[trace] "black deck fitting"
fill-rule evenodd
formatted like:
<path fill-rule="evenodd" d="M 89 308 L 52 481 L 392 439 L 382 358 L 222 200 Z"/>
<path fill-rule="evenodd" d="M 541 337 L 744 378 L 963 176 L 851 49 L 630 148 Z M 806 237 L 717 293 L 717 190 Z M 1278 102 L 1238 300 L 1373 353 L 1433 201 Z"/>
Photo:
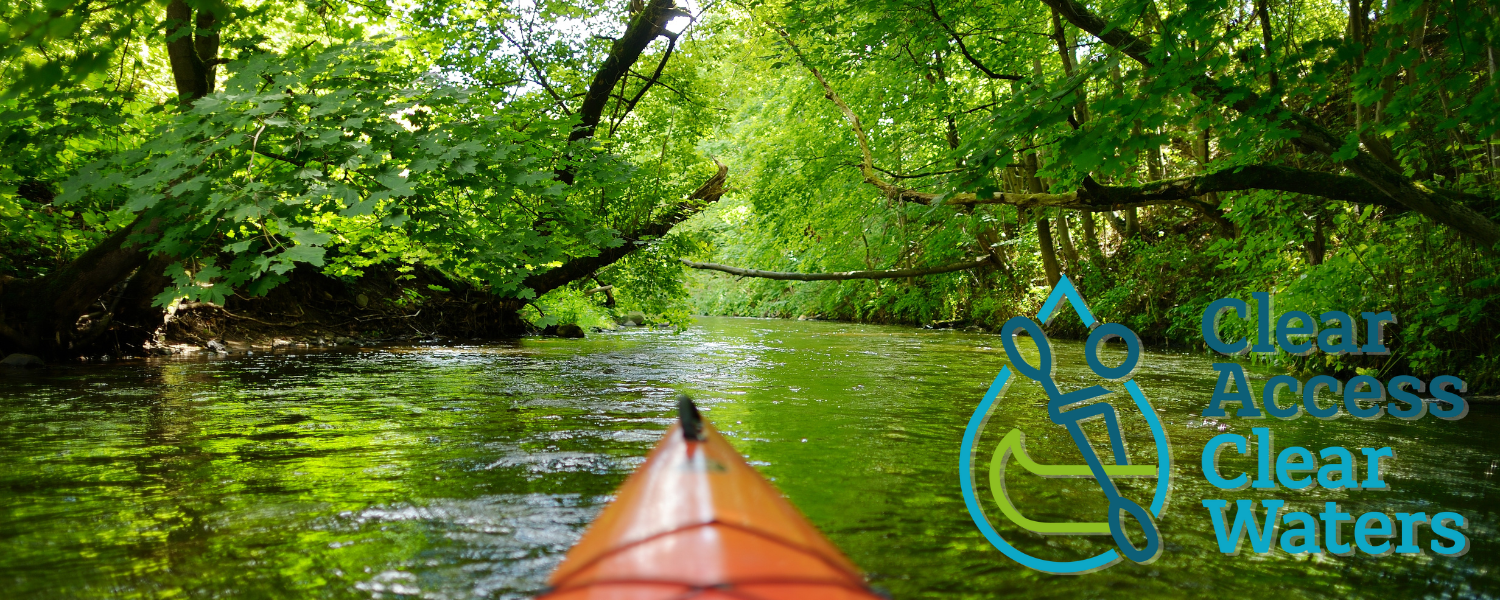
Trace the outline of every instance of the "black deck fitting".
<path fill-rule="evenodd" d="M 703 420 L 692 399 L 686 393 L 681 393 L 677 396 L 679 417 L 684 438 L 691 441 L 700 441 L 704 440 Z"/>

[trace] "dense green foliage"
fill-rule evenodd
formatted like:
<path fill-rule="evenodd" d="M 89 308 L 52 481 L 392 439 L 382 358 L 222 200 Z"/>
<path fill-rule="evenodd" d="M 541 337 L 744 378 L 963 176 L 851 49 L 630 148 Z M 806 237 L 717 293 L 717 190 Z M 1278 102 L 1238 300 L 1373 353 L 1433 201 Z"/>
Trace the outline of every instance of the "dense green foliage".
<path fill-rule="evenodd" d="M 97 282 L 94 320 L 114 309 L 133 281 L 165 276 L 168 282 L 149 291 L 158 307 L 184 300 L 222 304 L 229 295 L 260 296 L 284 282 L 299 262 L 349 280 L 373 268 L 411 272 L 419 264 L 459 285 L 522 303 L 574 283 L 573 293 L 609 280 L 636 306 L 682 324 L 686 314 L 676 268 L 662 269 L 678 252 L 658 240 L 666 227 L 718 198 L 714 192 L 683 203 L 715 171 L 711 160 L 695 150 L 695 140 L 717 123 L 715 113 L 685 109 L 691 97 L 661 93 L 667 82 L 702 93 L 714 84 L 694 82 L 695 66 L 716 42 L 698 43 L 688 14 L 659 1 L 643 12 L 592 4 L 443 3 L 404 7 L 357 4 L 340 9 L 175 0 L 164 5 L 128 2 L 102 9 L 87 3 L 4 7 L 12 42 L 4 56 L 0 172 L 0 272 L 35 290 L 60 288 L 45 278 Z M 53 334 L 26 330 L 25 306 L 52 303 L 34 295 L 10 299 L 8 343 L 35 349 Z M 628 74 L 658 60 L 661 85 Z M 635 47 L 608 38 L 636 35 Z M 634 266 L 609 268 L 627 254 Z"/>
<path fill-rule="evenodd" d="M 1046 3 L 952 4 L 848 1 L 762 6 L 738 31 L 747 44 L 729 77 L 748 83 L 726 142 L 747 174 L 744 193 L 710 210 L 700 226 L 717 262 L 787 271 L 841 271 L 949 263 L 993 248 L 1003 267 L 914 279 L 801 283 L 698 275 L 695 291 L 698 310 L 714 313 L 822 317 L 922 324 L 953 320 L 992 327 L 1017 314 L 1033 314 L 1050 286 L 1045 261 L 1055 258 L 1106 320 L 1124 322 L 1158 343 L 1201 344 L 1198 315 L 1215 298 L 1273 290 L 1276 310 L 1391 310 L 1398 318 L 1394 357 L 1275 357 L 1295 370 L 1352 369 L 1458 373 L 1474 385 L 1493 388 L 1498 371 L 1496 260 L 1485 246 L 1377 194 L 1333 199 L 1275 189 L 1278 182 L 1119 211 L 1081 211 L 996 205 L 943 206 L 907 201 L 861 174 L 858 136 L 810 71 L 816 68 L 859 118 L 869 138 L 877 175 L 899 189 L 1026 193 L 1028 176 L 1058 195 L 1100 184 L 1124 187 L 1268 164 L 1343 174 L 1345 161 L 1362 149 L 1430 188 L 1467 192 L 1470 207 L 1488 217 L 1496 215 L 1495 148 L 1497 86 L 1491 54 L 1500 30 L 1489 8 L 1448 2 L 1366 4 L 1368 20 L 1350 19 L 1347 4 L 1267 1 L 1264 29 L 1256 5 L 1209 2 L 1128 2 L 1091 5 L 1118 31 L 1132 32 L 1155 45 L 1139 59 L 1053 16 Z M 1313 119 L 1344 141 L 1325 155 L 1298 145 L 1293 127 L 1301 118 Z M 1206 76 L 1224 93 L 1204 93 Z"/>
<path fill-rule="evenodd" d="M 111 314 L 137 272 L 166 267 L 155 304 L 266 294 L 302 262 L 351 281 L 374 269 L 410 273 L 419 266 L 522 308 L 532 322 L 607 325 L 611 316 L 635 309 L 681 325 L 689 307 L 679 255 L 758 269 L 807 272 L 917 268 L 991 257 L 986 266 L 927 277 L 800 283 L 694 274 L 686 279 L 699 311 L 919 323 L 954 321 L 984 326 L 1031 311 L 1061 273 L 1073 278 L 1106 319 L 1125 322 L 1159 343 L 1192 343 L 1201 309 L 1217 297 L 1273 290 L 1279 310 L 1390 310 L 1399 317 L 1394 357 L 1275 357 L 1295 370 L 1452 371 L 1485 388 L 1496 381 L 1496 241 L 1500 241 L 1495 54 L 1500 22 L 1492 6 L 1447 0 L 1351 4 L 1319 0 L 964 3 L 844 0 L 715 4 L 466 1 L 331 6 L 174 0 L 166 2 L 7 4 L 0 107 L 0 276 L 39 282 L 114 263 L 88 313 Z M 709 187 L 716 160 L 729 168 L 729 180 Z"/>

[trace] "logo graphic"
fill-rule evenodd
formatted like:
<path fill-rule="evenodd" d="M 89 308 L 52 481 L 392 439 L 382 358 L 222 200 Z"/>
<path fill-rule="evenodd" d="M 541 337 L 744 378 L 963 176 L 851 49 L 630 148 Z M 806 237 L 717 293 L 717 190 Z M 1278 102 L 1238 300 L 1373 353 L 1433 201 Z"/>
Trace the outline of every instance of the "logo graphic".
<path fill-rule="evenodd" d="M 1021 316 L 1008 320 L 1000 331 L 1010 365 L 1002 368 L 968 422 L 960 454 L 961 492 L 973 520 L 987 539 L 1005 555 L 1030 568 L 1054 574 L 1082 574 L 1110 567 L 1123 557 L 1140 564 L 1155 561 L 1161 554 L 1161 537 L 1154 521 L 1163 514 L 1169 489 L 1170 453 L 1163 426 L 1133 377 L 1141 357 L 1139 337 L 1123 324 L 1098 322 L 1068 278 L 1063 275 L 1040 310 L 1038 320 L 1050 324 L 1065 298 L 1090 331 L 1084 354 L 1091 371 L 1106 381 L 1121 382 L 1149 427 L 1156 447 L 1157 465 L 1131 465 L 1116 405 L 1123 398 L 1099 385 L 1064 393 L 1055 382 L 1056 363 L 1050 343 L 1038 321 Z M 1045 535 L 1112 535 L 1116 548 L 1083 560 L 1056 561 L 1037 558 L 1006 542 L 986 517 L 976 496 L 973 481 L 973 460 L 979 435 L 1013 380 L 1012 369 L 1043 386 L 1048 398 L 1047 409 L 1051 423 L 1065 427 L 1086 462 L 1082 465 L 1045 465 L 1036 463 L 1025 451 L 1025 433 L 1015 428 L 1005 434 L 994 451 L 989 466 L 990 491 L 1003 516 L 1022 529 Z M 1013 457 L 1021 469 L 1044 478 L 1093 477 L 1109 502 L 1107 522 L 1043 522 L 1027 518 L 1005 493 L 1005 467 Z M 1157 481 L 1149 511 L 1120 493 L 1113 480 L 1125 477 L 1155 477 Z M 1084 422 L 1100 418 L 1106 427 L 1114 464 L 1104 464 L 1082 428 Z M 1098 356 L 1101 345 L 1117 337 L 1128 347 L 1125 360 L 1117 366 L 1105 366 Z M 1019 350 L 1014 339 L 1018 331 L 1028 334 L 1037 347 L 1037 365 L 1031 365 Z M 1144 531 L 1145 545 L 1137 548 L 1126 535 L 1124 515 L 1128 515 Z"/>

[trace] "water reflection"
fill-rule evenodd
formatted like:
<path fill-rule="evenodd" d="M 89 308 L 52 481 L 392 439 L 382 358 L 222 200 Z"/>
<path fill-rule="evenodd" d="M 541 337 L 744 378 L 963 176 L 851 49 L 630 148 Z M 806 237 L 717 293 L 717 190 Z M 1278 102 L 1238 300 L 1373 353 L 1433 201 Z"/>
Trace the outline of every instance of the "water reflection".
<path fill-rule="evenodd" d="M 1217 431 L 1197 418 L 1214 382 L 1208 358 L 1148 352 L 1137 380 L 1157 407 L 1171 437 L 1177 481 L 1162 527 L 1167 554 L 1152 566 L 1124 564 L 1088 577 L 1055 577 L 1022 569 L 991 548 L 969 521 L 957 485 L 957 447 L 970 412 L 1004 359 L 994 336 L 848 324 L 707 318 L 684 335 L 639 330 L 581 340 L 538 340 L 470 347 L 422 347 L 70 367 L 0 375 L 0 581 L 12 597 L 149 598 L 169 596 L 523 598 L 539 589 L 547 573 L 670 422 L 676 389 L 694 393 L 721 430 L 823 530 L 898 598 L 1265 595 L 1289 597 L 1495 596 L 1497 573 L 1494 457 L 1500 454 L 1500 414 L 1481 404 L 1463 421 L 1273 421 L 1277 446 L 1393 446 L 1399 458 L 1387 470 L 1390 492 L 1219 492 L 1202 483 L 1195 456 Z M 1349 511 L 1453 510 L 1468 516 L 1472 549 L 1464 558 L 1219 555 L 1200 498 L 1286 498 L 1291 509 L 1317 511 L 1325 501 L 1338 501 Z M 1070 518 L 1103 508 L 1086 479 L 1020 488 L 1037 513 Z M 1046 419 L 1038 390 L 1016 385 L 994 421 L 1033 426 Z M 1066 556 L 1110 545 L 1108 538 L 1022 538 L 1035 552 Z M 1071 442 L 1028 432 L 1028 449 L 1040 462 L 1067 463 Z M 1084 378 L 1066 367 L 1079 347 L 1059 341 L 1060 380 Z M 1228 431 L 1248 435 L 1251 422 L 1227 418 Z"/>

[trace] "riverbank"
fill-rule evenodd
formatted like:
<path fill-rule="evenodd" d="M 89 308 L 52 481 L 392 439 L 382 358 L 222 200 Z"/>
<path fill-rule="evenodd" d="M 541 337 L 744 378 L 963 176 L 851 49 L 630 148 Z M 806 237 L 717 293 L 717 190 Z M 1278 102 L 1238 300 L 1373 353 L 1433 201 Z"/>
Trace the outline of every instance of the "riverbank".
<path fill-rule="evenodd" d="M 1383 326 L 1383 340 L 1391 352 L 1384 354 L 1273 353 L 1249 355 L 1248 360 L 1300 375 L 1327 374 L 1345 378 L 1364 373 L 1384 378 L 1410 374 L 1426 380 L 1441 375 L 1456 375 L 1467 383 L 1469 393 L 1500 395 L 1500 330 L 1490 328 L 1482 308 L 1499 297 L 1479 285 L 1440 286 L 1442 296 L 1416 294 L 1422 286 L 1391 286 L 1388 297 L 1348 287 L 1343 272 L 1324 266 L 1306 267 L 1301 275 L 1285 283 L 1288 273 L 1238 272 L 1219 277 L 1224 268 L 1186 260 L 1185 255 L 1158 257 L 1182 241 L 1168 237 L 1151 246 L 1135 243 L 1103 259 L 1109 266 L 1107 274 L 1084 262 L 1072 280 L 1098 319 L 1128 325 L 1146 346 L 1169 351 L 1192 351 L 1215 357 L 1201 336 L 1202 314 L 1215 299 L 1230 297 L 1248 301 L 1250 310 L 1242 319 L 1222 318 L 1223 335 L 1255 337 L 1258 317 L 1251 293 L 1272 290 L 1274 316 L 1296 309 L 1315 316 L 1334 310 L 1357 316 L 1364 311 L 1392 313 L 1394 321 Z M 686 280 L 694 311 L 715 315 L 815 319 L 992 332 L 1013 316 L 1035 316 L 1052 288 L 1036 277 L 1026 285 L 1001 281 L 995 271 L 972 275 L 950 274 L 903 280 L 795 282 L 733 278 L 706 271 L 693 271 Z M 1060 319 L 1048 326 L 1049 337 L 1082 340 L 1088 333 L 1075 319 Z M 1469 322 L 1487 323 L 1477 330 L 1464 327 Z M 1363 340 L 1363 328 L 1355 332 Z"/>

